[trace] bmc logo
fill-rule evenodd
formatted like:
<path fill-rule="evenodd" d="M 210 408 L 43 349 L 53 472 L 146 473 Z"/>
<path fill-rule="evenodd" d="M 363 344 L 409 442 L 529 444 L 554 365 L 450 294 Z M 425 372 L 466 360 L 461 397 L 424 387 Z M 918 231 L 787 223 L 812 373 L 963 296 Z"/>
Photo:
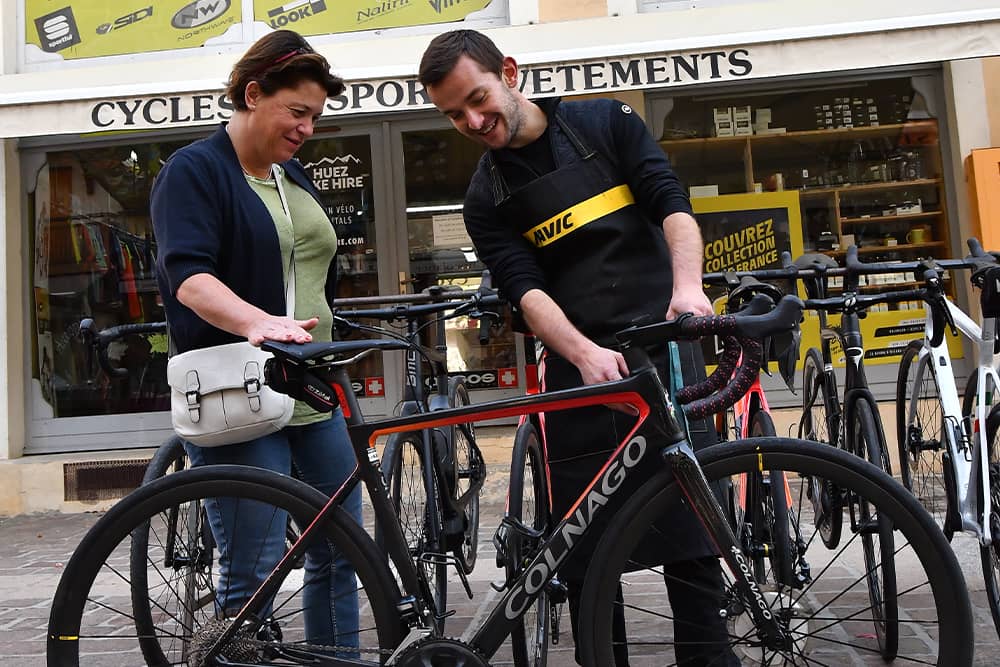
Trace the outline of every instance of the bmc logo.
<path fill-rule="evenodd" d="M 68 6 L 48 14 L 34 19 L 42 50 L 48 52 L 53 53 L 80 43 L 81 39 L 71 7 Z"/>
<path fill-rule="evenodd" d="M 99 25 L 96 29 L 97 34 L 103 35 L 115 30 L 121 29 L 145 19 L 153 16 L 153 7 L 149 6 L 135 11 L 131 13 L 115 19 L 113 23 L 106 23 Z"/>
<path fill-rule="evenodd" d="M 196 0 L 178 10 L 171 20 L 171 25 L 178 29 L 188 29 L 197 27 L 209 22 L 222 15 L 230 8 L 231 0 Z"/>

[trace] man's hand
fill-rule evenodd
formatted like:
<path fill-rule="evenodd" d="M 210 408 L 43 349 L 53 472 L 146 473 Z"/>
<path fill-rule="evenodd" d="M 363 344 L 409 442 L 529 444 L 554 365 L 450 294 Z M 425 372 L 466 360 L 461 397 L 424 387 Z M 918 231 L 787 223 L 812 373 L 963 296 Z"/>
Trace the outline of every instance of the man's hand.
<path fill-rule="evenodd" d="M 710 301 L 701 288 L 679 288 L 675 285 L 665 319 L 671 320 L 685 313 L 691 313 L 697 316 L 713 315 L 714 311 Z"/>
<path fill-rule="evenodd" d="M 585 385 L 590 385 L 608 381 L 619 380 L 628 375 L 628 369 L 622 354 L 592 343 L 586 350 L 573 361 L 580 372 Z"/>

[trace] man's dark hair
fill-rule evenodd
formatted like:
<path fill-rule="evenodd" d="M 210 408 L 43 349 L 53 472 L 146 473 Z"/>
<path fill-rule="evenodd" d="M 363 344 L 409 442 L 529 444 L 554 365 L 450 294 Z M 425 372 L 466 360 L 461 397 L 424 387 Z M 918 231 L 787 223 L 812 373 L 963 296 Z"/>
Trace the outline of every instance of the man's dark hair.
<path fill-rule="evenodd" d="M 485 71 L 495 73 L 501 77 L 504 56 L 489 37 L 475 30 L 461 29 L 444 33 L 434 38 L 423 54 L 419 68 L 419 81 L 425 87 L 437 84 L 449 74 L 462 55 L 467 55 Z"/>

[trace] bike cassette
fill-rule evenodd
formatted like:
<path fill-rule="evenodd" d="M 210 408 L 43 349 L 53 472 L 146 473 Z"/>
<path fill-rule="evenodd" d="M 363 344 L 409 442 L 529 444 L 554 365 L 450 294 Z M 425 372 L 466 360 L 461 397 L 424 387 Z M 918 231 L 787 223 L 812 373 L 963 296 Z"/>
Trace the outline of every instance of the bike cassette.
<path fill-rule="evenodd" d="M 416 642 L 405 650 L 399 657 L 396 662 L 397 667 L 489 667 L 489 661 L 471 646 L 457 639 L 432 637 L 426 637 Z"/>

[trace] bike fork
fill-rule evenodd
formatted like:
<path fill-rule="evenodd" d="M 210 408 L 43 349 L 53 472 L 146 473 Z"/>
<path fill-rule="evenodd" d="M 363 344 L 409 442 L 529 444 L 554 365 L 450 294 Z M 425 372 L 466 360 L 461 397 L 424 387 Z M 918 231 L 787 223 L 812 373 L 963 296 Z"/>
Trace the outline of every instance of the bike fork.
<path fill-rule="evenodd" d="M 719 549 L 732 574 L 741 598 L 752 616 L 766 647 L 773 650 L 786 651 L 793 647 L 791 637 L 779 624 L 754 576 L 752 566 L 741 548 L 723 511 L 700 467 L 688 442 L 681 441 L 662 450 L 661 455 L 670 466 L 675 478 L 709 536 Z"/>

